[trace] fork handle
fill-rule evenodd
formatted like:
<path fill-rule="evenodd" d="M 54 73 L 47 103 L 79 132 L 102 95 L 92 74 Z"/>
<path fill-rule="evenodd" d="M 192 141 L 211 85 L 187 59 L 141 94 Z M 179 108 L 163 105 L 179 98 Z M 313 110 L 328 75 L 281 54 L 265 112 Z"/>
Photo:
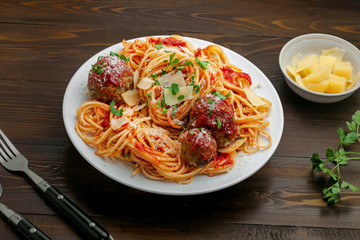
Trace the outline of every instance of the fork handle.
<path fill-rule="evenodd" d="M 49 184 L 47 188 L 44 193 L 49 200 L 71 220 L 87 235 L 87 239 L 96 240 L 109 240 L 113 239 L 109 233 L 99 224 L 89 216 L 69 199 L 65 196 L 58 190 L 54 187 Z"/>

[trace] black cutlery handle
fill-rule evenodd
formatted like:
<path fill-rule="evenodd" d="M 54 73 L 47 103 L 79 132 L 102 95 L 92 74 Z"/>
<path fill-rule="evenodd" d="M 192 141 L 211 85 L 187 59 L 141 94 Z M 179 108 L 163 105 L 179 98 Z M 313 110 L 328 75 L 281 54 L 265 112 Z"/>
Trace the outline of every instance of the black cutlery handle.
<path fill-rule="evenodd" d="M 95 240 L 107 240 L 112 238 L 106 230 L 102 226 L 92 219 L 82 210 L 77 206 L 69 199 L 65 196 L 58 190 L 54 187 L 50 185 L 44 192 L 48 199 L 55 205 L 71 220 L 87 235 L 88 239 Z"/>
<path fill-rule="evenodd" d="M 33 240 L 51 240 L 48 236 L 35 226 L 29 221 L 24 218 L 20 220 L 16 226 L 18 230 L 24 234 L 28 239 Z"/>

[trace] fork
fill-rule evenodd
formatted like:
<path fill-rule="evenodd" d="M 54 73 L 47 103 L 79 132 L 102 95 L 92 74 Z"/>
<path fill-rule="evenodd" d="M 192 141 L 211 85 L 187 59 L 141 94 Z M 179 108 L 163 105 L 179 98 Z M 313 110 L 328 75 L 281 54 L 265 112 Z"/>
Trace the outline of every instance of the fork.
<path fill-rule="evenodd" d="M 6 169 L 10 171 L 17 171 L 24 172 L 37 186 L 46 197 L 80 229 L 87 235 L 87 239 L 98 240 L 113 240 L 112 236 L 99 224 L 89 216 L 73 202 L 69 199 L 57 189 L 49 183 L 28 168 L 28 161 L 15 147 L 0 129 L 0 164 Z"/>

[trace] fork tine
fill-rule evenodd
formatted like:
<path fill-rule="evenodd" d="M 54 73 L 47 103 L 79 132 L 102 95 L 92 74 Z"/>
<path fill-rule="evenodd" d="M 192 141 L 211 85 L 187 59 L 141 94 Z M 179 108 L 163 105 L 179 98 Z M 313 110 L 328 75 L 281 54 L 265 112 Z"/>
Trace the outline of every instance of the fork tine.
<path fill-rule="evenodd" d="M 15 147 L 5 135 L 0 128 L 0 134 L 2 138 L 3 138 L 6 143 L 6 144 L 0 139 L 0 144 L 8 156 L 12 158 L 12 157 L 17 155 L 19 152 Z"/>

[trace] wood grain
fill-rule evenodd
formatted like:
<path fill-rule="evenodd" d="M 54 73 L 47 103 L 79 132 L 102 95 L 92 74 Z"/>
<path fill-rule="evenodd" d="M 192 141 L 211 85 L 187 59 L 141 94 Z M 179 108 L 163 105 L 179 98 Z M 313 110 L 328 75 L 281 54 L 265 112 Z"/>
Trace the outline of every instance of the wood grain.
<path fill-rule="evenodd" d="M 31 169 L 53 184 L 105 227 L 117 239 L 359 239 L 360 194 L 345 191 L 339 204 L 329 208 L 321 198 L 320 191 L 326 180 L 323 175 L 312 173 L 310 158 L 315 151 L 324 157 L 327 147 L 337 147 L 338 127 L 347 128 L 345 123 L 360 106 L 360 97 L 358 92 L 342 102 L 331 104 L 317 104 L 304 100 L 291 91 L 284 81 L 283 76 L 278 65 L 278 55 L 283 45 L 292 38 L 302 34 L 318 32 L 340 36 L 360 48 L 360 1 L 239 1 L 231 0 L 189 1 L 112 1 L 87 1 L 58 0 L 54 1 L 0 1 L 0 127 L 23 154 L 28 158 Z M 227 47 L 250 60 L 269 78 L 280 96 L 284 112 L 285 124 L 282 139 L 274 155 L 266 165 L 249 179 L 224 190 L 203 195 L 180 197 L 150 194 L 124 186 L 104 176 L 84 160 L 71 143 L 65 131 L 62 116 L 62 103 L 65 90 L 72 76 L 85 61 L 99 51 L 125 39 L 158 34 L 176 34 L 203 39 Z M 0 182 L 3 187 L 2 202 L 26 217 L 54 239 L 67 240 L 85 239 L 81 234 L 58 213 L 24 176 L 0 168 Z M 342 171 L 348 182 L 360 187 L 360 163 L 353 162 Z M 12 240 L 22 238 L 5 218 L 1 216 L 0 227 L 1 239 Z M 359 144 L 352 149 L 360 151 Z"/>

